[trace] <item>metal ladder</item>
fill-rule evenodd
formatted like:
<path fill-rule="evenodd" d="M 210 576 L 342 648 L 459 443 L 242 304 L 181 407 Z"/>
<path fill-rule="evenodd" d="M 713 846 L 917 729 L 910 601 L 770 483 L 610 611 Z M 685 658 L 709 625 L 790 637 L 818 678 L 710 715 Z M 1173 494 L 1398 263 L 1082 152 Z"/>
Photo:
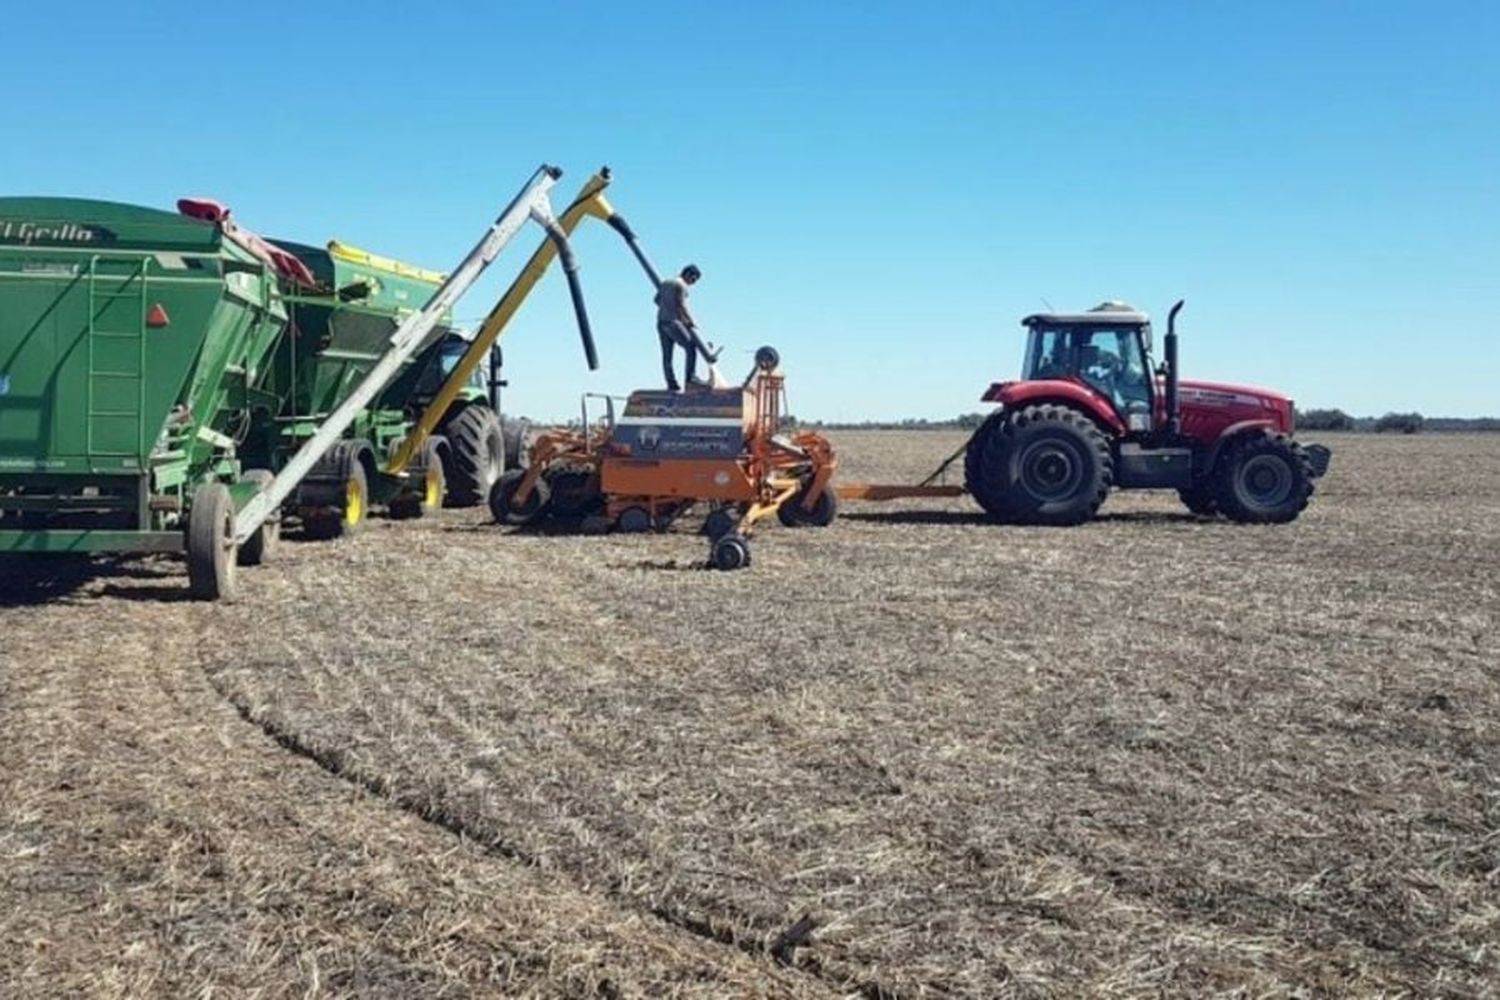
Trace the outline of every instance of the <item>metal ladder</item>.
<path fill-rule="evenodd" d="M 146 312 L 149 257 L 143 257 L 125 274 L 99 274 L 100 256 L 89 260 L 87 283 L 87 370 L 85 407 L 86 423 L 86 456 L 116 458 L 142 456 L 146 450 L 145 431 Z M 126 435 L 108 433 L 112 426 L 117 431 L 122 422 L 129 422 L 132 445 L 120 446 Z M 120 328 L 122 311 L 134 321 L 131 329 Z M 99 353 L 108 352 L 110 367 L 100 368 Z M 101 344 L 125 344 L 125 351 L 110 351 Z M 133 370 L 127 370 L 122 362 L 133 361 Z M 100 324 L 108 313 L 111 326 Z M 97 438 L 106 438 L 102 445 Z"/>

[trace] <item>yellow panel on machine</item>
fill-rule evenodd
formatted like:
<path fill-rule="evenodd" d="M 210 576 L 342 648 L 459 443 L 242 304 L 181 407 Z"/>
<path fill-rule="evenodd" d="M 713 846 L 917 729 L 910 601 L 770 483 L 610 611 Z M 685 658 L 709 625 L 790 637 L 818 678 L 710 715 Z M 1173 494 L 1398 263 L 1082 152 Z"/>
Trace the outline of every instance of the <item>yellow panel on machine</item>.
<path fill-rule="evenodd" d="M 774 513 L 786 526 L 826 526 L 836 517 L 836 496 L 830 485 L 837 461 L 830 443 L 818 433 L 782 434 L 780 424 L 785 385 L 776 351 L 762 347 L 755 368 L 742 387 L 707 389 L 683 393 L 643 390 L 631 394 L 620 417 L 611 417 L 596 431 L 585 416 L 583 432 L 560 431 L 542 435 L 534 445 L 530 467 L 502 478 L 491 495 L 491 511 L 501 523 L 528 524 L 546 516 L 576 519 L 585 532 L 663 530 L 698 501 L 710 504 L 703 529 L 712 541 L 711 564 L 732 570 L 750 564 L 749 536 L 758 521 Z"/>
<path fill-rule="evenodd" d="M 440 285 L 447 278 L 446 274 L 430 270 L 372 253 L 336 240 L 331 240 L 327 246 L 329 254 L 338 259 L 375 270 Z"/>

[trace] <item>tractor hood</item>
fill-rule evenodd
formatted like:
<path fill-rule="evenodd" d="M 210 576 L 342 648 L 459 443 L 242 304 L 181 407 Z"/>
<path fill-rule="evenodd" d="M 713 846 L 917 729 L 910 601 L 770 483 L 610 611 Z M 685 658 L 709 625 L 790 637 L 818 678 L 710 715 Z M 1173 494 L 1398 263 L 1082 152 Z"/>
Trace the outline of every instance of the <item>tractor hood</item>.
<path fill-rule="evenodd" d="M 1207 436 L 1204 432 L 1211 428 L 1216 433 L 1242 422 L 1264 422 L 1280 432 L 1291 433 L 1293 429 L 1293 401 L 1285 395 L 1262 388 L 1234 384 L 1192 380 L 1184 380 L 1180 383 L 1179 394 L 1185 428 L 1199 431 L 1192 436 Z"/>

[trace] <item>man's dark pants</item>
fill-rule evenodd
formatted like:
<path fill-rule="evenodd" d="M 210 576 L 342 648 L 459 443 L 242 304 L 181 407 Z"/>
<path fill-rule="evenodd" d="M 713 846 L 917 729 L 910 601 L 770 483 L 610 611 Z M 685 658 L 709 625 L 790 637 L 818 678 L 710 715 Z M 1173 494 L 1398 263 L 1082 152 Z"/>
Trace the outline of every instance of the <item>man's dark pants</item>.
<path fill-rule="evenodd" d="M 662 350 L 663 370 L 668 389 L 675 391 L 680 389 L 673 368 L 673 348 L 680 346 L 686 355 L 685 378 L 689 385 L 695 381 L 697 353 L 691 334 L 680 320 L 659 322 L 657 327 Z"/>

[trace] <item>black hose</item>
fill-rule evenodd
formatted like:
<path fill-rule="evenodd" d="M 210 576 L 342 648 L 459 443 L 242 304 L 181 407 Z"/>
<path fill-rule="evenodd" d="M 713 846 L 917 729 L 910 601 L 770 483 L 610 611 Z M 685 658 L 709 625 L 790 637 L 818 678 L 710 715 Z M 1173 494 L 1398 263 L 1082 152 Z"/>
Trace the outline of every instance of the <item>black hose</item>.
<path fill-rule="evenodd" d="M 554 219 L 545 218 L 539 220 L 557 249 L 567 281 L 589 370 L 598 370 L 597 352 L 578 274 L 578 264 L 565 233 Z"/>

